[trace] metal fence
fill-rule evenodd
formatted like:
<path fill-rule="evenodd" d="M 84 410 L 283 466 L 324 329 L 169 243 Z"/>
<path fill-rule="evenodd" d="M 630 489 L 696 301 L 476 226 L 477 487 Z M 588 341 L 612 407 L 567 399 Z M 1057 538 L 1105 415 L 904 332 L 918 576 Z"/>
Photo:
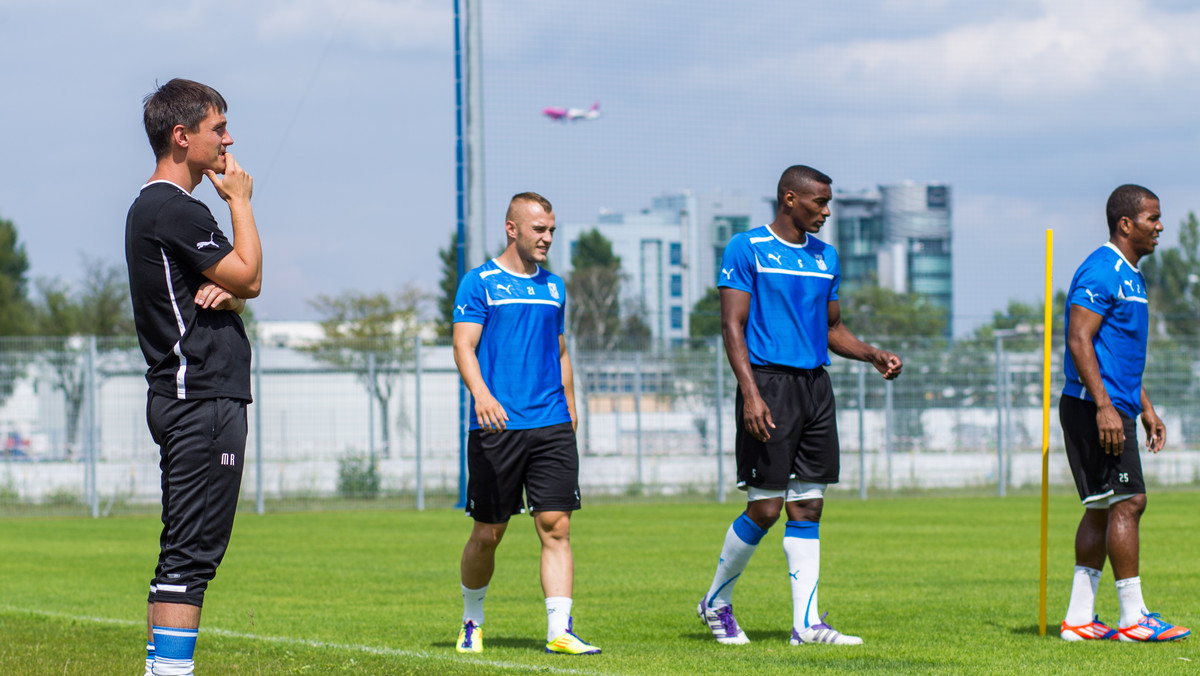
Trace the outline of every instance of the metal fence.
<path fill-rule="evenodd" d="M 261 511 L 344 504 L 410 507 L 447 506 L 457 503 L 460 480 L 459 380 L 448 344 L 417 339 L 385 344 L 353 344 L 331 353 L 268 344 L 255 346 L 254 391 L 243 491 L 244 507 Z M 1040 484 L 1042 410 L 1040 336 L 1016 335 L 983 342 L 944 343 L 888 339 L 879 342 L 905 358 L 904 376 L 886 383 L 869 366 L 835 357 L 829 369 L 835 386 L 842 457 L 841 483 L 832 489 L 865 498 L 874 493 L 956 488 L 999 493 Z M 158 451 L 146 429 L 144 363 L 134 338 L 68 338 L 0 339 L 0 514 L 89 513 L 96 516 L 154 508 L 159 499 Z M 584 496 L 680 496 L 724 500 L 734 489 L 734 378 L 715 338 L 669 349 L 596 353 L 573 351 Z M 1169 430 L 1167 448 L 1156 456 L 1142 455 L 1148 480 L 1162 485 L 1200 482 L 1197 345 L 1158 341 L 1152 346 L 1145 384 Z M 1061 344 L 1053 349 L 1050 479 L 1057 486 L 1070 486 L 1057 419 L 1057 393 L 1061 388 Z"/>

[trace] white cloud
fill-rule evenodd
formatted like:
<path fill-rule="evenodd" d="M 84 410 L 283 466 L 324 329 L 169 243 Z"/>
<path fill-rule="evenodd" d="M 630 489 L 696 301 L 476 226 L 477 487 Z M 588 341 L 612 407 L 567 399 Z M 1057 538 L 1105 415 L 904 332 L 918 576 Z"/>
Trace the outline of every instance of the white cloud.
<path fill-rule="evenodd" d="M 1042 0 L 1040 10 L 1031 16 L 962 24 L 934 35 L 907 38 L 858 41 L 822 46 L 796 56 L 797 63 L 820 64 L 819 77 L 836 90 L 847 91 L 869 87 L 872 96 L 891 94 L 908 98 L 916 96 L 939 105 L 954 102 L 1068 101 L 1077 98 L 1110 95 L 1130 87 L 1137 89 L 1192 77 L 1200 65 L 1200 44 L 1193 38 L 1200 30 L 1200 10 L 1167 12 L 1152 8 L 1143 0 L 1112 0 L 1100 3 L 1071 0 Z"/>

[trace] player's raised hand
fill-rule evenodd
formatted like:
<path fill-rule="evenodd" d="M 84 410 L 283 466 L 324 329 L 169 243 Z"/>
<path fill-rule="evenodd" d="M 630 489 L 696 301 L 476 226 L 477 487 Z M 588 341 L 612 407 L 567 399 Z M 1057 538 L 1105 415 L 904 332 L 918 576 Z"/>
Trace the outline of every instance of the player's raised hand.
<path fill-rule="evenodd" d="M 204 169 L 205 175 L 209 178 L 220 197 L 227 202 L 242 200 L 247 201 L 251 200 L 253 189 L 253 178 L 237 162 L 232 153 L 225 151 L 224 155 L 226 164 L 224 174 L 220 175 L 210 169 Z"/>
<path fill-rule="evenodd" d="M 1153 453 L 1157 453 L 1164 447 L 1166 434 L 1165 424 L 1153 409 L 1144 409 L 1141 416 L 1142 423 L 1147 435 L 1146 445 L 1148 450 Z"/>
<path fill-rule="evenodd" d="M 1107 455 L 1118 455 L 1124 450 L 1125 440 L 1124 426 L 1118 412 L 1110 402 L 1107 406 L 1098 406 L 1096 416 L 1101 446 Z"/>
<path fill-rule="evenodd" d="M 882 350 L 878 350 L 872 358 L 871 363 L 882 375 L 885 379 L 890 380 L 894 379 L 901 374 L 903 364 L 901 359 L 896 355 L 890 352 Z"/>
<path fill-rule="evenodd" d="M 502 405 L 489 393 L 481 393 L 475 396 L 477 419 L 481 427 L 487 432 L 497 432 L 505 430 L 508 417 Z"/>
<path fill-rule="evenodd" d="M 743 418 L 743 423 L 746 430 L 757 439 L 764 442 L 770 438 L 770 430 L 776 427 L 772 420 L 770 411 L 764 400 L 756 393 L 744 397 Z"/>

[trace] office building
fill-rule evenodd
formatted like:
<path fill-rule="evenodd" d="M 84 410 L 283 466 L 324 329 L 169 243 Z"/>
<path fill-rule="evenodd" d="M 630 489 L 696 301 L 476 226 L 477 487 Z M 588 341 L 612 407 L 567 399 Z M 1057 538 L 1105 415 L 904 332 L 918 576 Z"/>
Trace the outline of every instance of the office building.
<path fill-rule="evenodd" d="M 581 233 L 596 229 L 612 243 L 614 254 L 620 257 L 624 278 L 622 284 L 622 316 L 638 313 L 650 328 L 653 338 L 668 344 L 678 343 L 689 336 L 689 314 L 694 303 L 715 283 L 724 246 L 732 235 L 747 229 L 750 221 L 745 202 L 740 196 L 716 192 L 701 196 L 689 191 L 652 198 L 650 207 L 634 212 L 601 211 L 593 222 L 560 224 L 551 253 L 551 268 L 566 279 L 570 275 L 572 256 Z"/>
<path fill-rule="evenodd" d="M 953 319 L 951 190 L 949 184 L 907 182 L 878 186 L 878 190 L 836 194 L 833 203 L 834 236 L 841 262 L 841 289 L 847 293 L 873 283 L 893 291 L 921 294 L 946 311 L 948 336 Z"/>

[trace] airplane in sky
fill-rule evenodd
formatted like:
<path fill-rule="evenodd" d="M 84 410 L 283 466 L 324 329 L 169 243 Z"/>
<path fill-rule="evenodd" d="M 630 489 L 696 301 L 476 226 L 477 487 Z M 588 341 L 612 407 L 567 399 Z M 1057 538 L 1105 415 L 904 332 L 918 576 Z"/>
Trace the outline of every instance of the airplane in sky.
<path fill-rule="evenodd" d="M 562 121 L 593 120 L 600 117 L 599 107 L 600 103 L 596 102 L 588 109 L 551 107 L 545 108 L 542 112 L 544 115 L 556 121 Z"/>

